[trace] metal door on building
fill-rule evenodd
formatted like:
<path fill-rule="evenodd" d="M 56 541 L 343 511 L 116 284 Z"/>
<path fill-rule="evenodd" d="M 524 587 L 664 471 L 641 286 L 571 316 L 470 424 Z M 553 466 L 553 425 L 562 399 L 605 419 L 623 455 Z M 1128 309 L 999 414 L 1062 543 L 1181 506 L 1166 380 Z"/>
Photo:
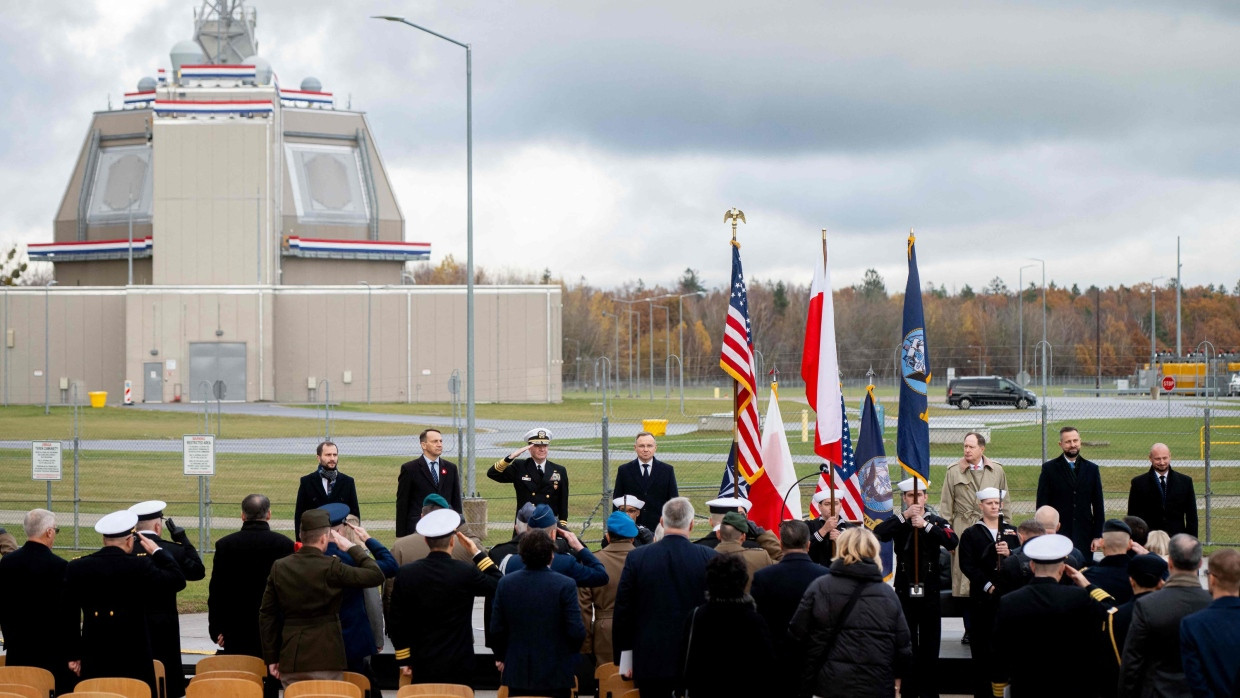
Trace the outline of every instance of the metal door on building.
<path fill-rule="evenodd" d="M 148 403 L 158 403 L 162 402 L 163 378 L 163 362 L 144 362 L 143 367 L 144 384 L 143 402 Z"/>
<path fill-rule="evenodd" d="M 246 400 L 246 343 L 202 342 L 189 344 L 189 370 L 190 402 L 213 401 L 219 396 L 222 401 L 239 402 Z"/>

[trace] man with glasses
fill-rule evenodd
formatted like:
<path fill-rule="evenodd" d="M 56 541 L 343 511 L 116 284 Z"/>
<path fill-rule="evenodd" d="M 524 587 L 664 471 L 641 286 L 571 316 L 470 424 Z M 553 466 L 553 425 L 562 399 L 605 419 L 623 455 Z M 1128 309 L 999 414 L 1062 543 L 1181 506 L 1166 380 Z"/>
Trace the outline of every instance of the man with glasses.
<path fill-rule="evenodd" d="M 516 510 L 520 509 L 525 503 L 546 504 L 551 508 L 560 524 L 567 527 L 569 487 L 568 474 L 564 467 L 548 460 L 549 444 L 552 438 L 551 432 L 544 428 L 534 428 L 525 434 L 526 446 L 513 452 L 493 465 L 487 472 L 487 476 L 494 481 L 513 484 L 516 500 Z M 528 452 L 529 458 L 518 458 Z"/>
<path fill-rule="evenodd" d="M 33 509 L 24 516 L 23 526 L 27 539 L 23 546 L 0 560 L 0 614 L 0 631 L 3 635 L 7 652 L 6 660 L 7 666 L 31 666 L 45 669 L 55 676 L 57 694 L 72 691 L 74 682 L 60 651 L 61 638 L 58 634 L 60 626 L 54 614 L 60 608 L 62 587 L 67 561 L 51 552 L 59 530 L 54 513 L 44 509 Z"/>

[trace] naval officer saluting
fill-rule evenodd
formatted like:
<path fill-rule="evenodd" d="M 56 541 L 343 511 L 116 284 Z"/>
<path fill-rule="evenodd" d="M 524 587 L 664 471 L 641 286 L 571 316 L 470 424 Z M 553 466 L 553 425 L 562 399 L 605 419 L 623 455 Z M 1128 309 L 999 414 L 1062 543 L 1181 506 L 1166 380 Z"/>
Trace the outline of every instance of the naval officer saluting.
<path fill-rule="evenodd" d="M 176 593 L 185 587 L 185 577 L 173 557 L 150 538 L 133 534 L 138 516 L 129 510 L 123 510 L 106 515 L 97 522 L 95 529 L 103 538 L 103 547 L 95 553 L 70 561 L 66 567 L 64 587 L 65 605 L 74 620 L 68 625 L 64 650 L 70 669 L 83 679 L 99 677 L 128 677 L 144 681 L 156 691 L 151 641 L 147 627 L 147 594 Z M 148 554 L 142 558 L 131 554 L 136 544 Z M 75 617 L 80 611 L 82 619 L 80 631 Z"/>
<path fill-rule="evenodd" d="M 166 697 L 181 698 L 185 692 L 185 680 L 181 656 L 179 619 L 176 600 L 176 590 L 143 590 L 142 594 L 147 600 L 147 623 L 154 657 L 164 663 L 166 678 Z M 129 510 L 137 516 L 136 531 L 144 538 L 150 540 L 173 557 L 187 582 L 205 579 L 205 566 L 184 529 L 175 525 L 171 519 L 167 519 L 167 529 L 173 541 L 162 539 L 161 534 L 165 528 L 163 514 L 167 503 L 157 500 L 150 500 L 131 506 Z M 148 553 L 135 549 L 135 555 L 143 556 Z"/>
<path fill-rule="evenodd" d="M 527 445 L 496 462 L 487 472 L 487 476 L 494 481 L 513 484 L 516 497 L 516 509 L 520 509 L 525 503 L 546 504 L 551 508 L 561 525 L 567 525 L 569 488 L 568 474 L 564 467 L 548 460 L 548 448 L 553 435 L 546 428 L 535 428 L 524 434 Z M 517 458 L 528 451 L 530 458 Z"/>

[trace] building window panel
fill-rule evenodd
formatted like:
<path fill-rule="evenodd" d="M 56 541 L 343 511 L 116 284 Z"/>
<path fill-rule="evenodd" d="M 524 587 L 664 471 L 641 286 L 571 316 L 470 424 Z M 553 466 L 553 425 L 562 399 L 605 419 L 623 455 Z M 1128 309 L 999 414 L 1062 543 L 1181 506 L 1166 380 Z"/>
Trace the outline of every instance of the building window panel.
<path fill-rule="evenodd" d="M 366 225 L 370 217 L 361 168 L 360 158 L 356 146 L 347 146 L 286 143 L 286 152 L 297 218 L 300 223 L 311 224 Z"/>
<path fill-rule="evenodd" d="M 137 222 L 150 222 L 152 215 L 152 179 L 149 175 L 151 160 L 151 147 L 147 145 L 107 147 L 100 151 L 91 181 L 91 188 L 87 219 L 89 225 L 114 225 L 128 221 L 131 199 L 133 220 Z"/>

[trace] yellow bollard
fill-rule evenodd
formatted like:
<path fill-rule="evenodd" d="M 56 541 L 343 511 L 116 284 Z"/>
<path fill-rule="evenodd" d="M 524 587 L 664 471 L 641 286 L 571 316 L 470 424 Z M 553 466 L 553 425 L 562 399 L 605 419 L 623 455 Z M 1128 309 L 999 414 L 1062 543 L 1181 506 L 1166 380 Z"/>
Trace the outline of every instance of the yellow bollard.
<path fill-rule="evenodd" d="M 714 391 L 714 398 L 719 400 L 720 396 L 720 388 L 715 386 Z"/>
<path fill-rule="evenodd" d="M 808 442 L 808 436 L 809 432 L 808 427 L 808 410 L 804 409 L 801 412 L 801 442 L 804 443 Z"/>

